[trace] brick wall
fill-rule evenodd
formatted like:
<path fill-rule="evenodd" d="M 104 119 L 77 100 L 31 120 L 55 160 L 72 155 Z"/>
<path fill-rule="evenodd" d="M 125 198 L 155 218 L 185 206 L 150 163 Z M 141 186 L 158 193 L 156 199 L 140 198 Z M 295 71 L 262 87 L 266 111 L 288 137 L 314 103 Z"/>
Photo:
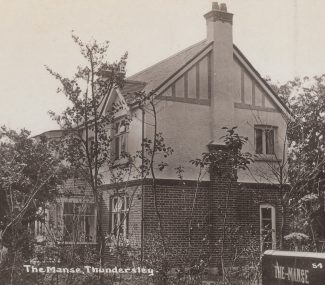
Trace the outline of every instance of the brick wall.
<path fill-rule="evenodd" d="M 196 181 L 186 180 L 156 179 L 156 202 L 158 211 L 160 215 L 163 233 L 167 248 L 173 252 L 168 257 L 172 264 L 183 263 L 188 256 L 187 251 L 191 257 L 192 261 L 203 259 L 209 259 L 210 266 L 216 268 L 220 267 L 220 257 L 222 250 L 222 243 L 224 239 L 224 258 L 227 265 L 234 260 L 236 250 L 253 243 L 259 254 L 260 230 L 260 205 L 266 203 L 276 207 L 276 231 L 279 236 L 281 221 L 281 209 L 279 205 L 278 185 L 250 183 L 237 183 L 228 176 L 230 165 L 226 163 L 218 167 L 219 172 L 211 171 L 210 176 L 210 181 L 202 181 L 197 185 Z M 131 240 L 133 245 L 140 246 L 143 238 L 142 245 L 145 255 L 154 258 L 152 254 L 153 250 L 157 255 L 158 240 L 160 234 L 154 196 L 153 181 L 148 179 L 143 182 L 143 194 L 141 181 L 133 181 L 126 185 L 117 187 L 110 185 L 104 186 L 103 204 L 104 214 L 103 228 L 105 232 L 110 232 L 109 226 L 111 215 L 109 207 L 110 197 L 118 192 L 127 194 L 133 197 L 130 213 L 129 227 Z M 189 245 L 189 223 L 192 212 L 191 233 L 191 242 Z M 192 214 L 193 200 L 196 195 L 196 200 Z M 225 237 L 223 231 L 226 227 Z M 227 217 L 224 221 L 225 213 Z"/>
<path fill-rule="evenodd" d="M 115 185 L 107 185 L 103 186 L 103 198 L 102 202 L 103 216 L 103 230 L 107 235 L 111 233 L 112 214 L 111 213 L 112 209 L 111 204 L 111 198 L 116 195 L 127 195 L 129 198 L 130 207 L 129 214 L 129 233 L 128 238 L 132 247 L 135 248 L 141 248 L 141 232 L 142 208 L 141 181 L 134 181 L 127 184 Z M 108 242 L 105 252 L 105 260 L 113 265 L 117 265 L 116 261 L 111 252 L 110 244 Z"/>
<path fill-rule="evenodd" d="M 156 194 L 157 208 L 160 214 L 163 233 L 167 247 L 173 251 L 170 255 L 171 263 L 180 262 L 187 257 L 186 250 L 190 249 L 190 254 L 194 260 L 208 254 L 209 249 L 206 245 L 206 239 L 208 232 L 208 200 L 209 182 L 204 182 L 197 187 L 195 181 L 163 180 L 157 180 Z M 160 236 L 158 221 L 154 199 L 154 192 L 150 181 L 144 188 L 144 250 L 148 255 L 152 251 L 154 246 L 152 238 Z M 193 200 L 197 191 L 196 202 L 193 209 L 191 228 L 191 247 L 189 247 L 189 222 L 193 205 Z"/>
<path fill-rule="evenodd" d="M 250 243 L 255 245 L 259 251 L 260 231 L 259 207 L 263 202 L 273 205 L 276 210 L 276 230 L 279 235 L 281 220 L 281 210 L 278 204 L 279 195 L 276 185 L 245 183 L 240 183 L 216 176 L 211 176 L 211 182 L 204 182 L 198 188 L 196 204 L 193 212 L 191 252 L 192 259 L 210 257 L 210 267 L 220 267 L 221 243 L 224 238 L 224 256 L 227 265 L 235 259 L 235 251 Z M 182 262 L 183 252 L 189 249 L 188 236 L 189 238 L 188 228 L 191 209 L 196 189 L 195 181 L 187 181 L 181 184 L 176 180 L 159 180 L 156 188 L 157 196 L 157 206 L 161 216 L 163 232 L 168 246 L 172 248 L 177 252 L 172 257 L 172 263 Z M 146 240 L 151 240 L 151 235 L 159 235 L 159 227 L 154 202 L 154 195 L 152 186 L 148 182 L 144 188 L 144 248 L 149 253 L 150 245 L 146 244 Z M 229 194 L 226 223 L 224 217 L 226 209 L 228 190 Z M 225 240 L 223 234 L 224 224 L 226 226 Z M 208 236 L 208 241 L 204 240 Z"/>

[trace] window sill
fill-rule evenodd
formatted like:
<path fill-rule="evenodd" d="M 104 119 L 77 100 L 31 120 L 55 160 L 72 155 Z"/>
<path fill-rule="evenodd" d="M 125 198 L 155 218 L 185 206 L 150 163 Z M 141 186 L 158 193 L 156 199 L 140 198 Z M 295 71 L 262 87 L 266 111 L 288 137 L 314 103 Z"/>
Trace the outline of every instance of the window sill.
<path fill-rule="evenodd" d="M 274 156 L 276 155 L 258 154 L 254 154 L 254 160 L 257 161 L 274 162 L 281 162 L 282 160 L 283 159 L 279 159 Z"/>
<path fill-rule="evenodd" d="M 62 241 L 64 242 L 59 242 L 59 244 L 64 246 L 65 245 L 97 245 L 97 242 L 66 242 Z"/>
<path fill-rule="evenodd" d="M 114 168 L 123 167 L 121 168 L 127 167 L 128 163 L 128 160 L 125 158 L 121 158 L 123 159 L 118 159 L 114 161 L 111 167 L 114 169 Z"/>

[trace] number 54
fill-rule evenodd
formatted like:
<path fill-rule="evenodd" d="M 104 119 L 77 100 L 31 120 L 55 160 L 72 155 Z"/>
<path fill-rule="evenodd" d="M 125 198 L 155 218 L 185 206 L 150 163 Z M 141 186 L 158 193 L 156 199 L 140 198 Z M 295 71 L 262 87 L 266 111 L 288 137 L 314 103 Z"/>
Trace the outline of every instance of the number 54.
<path fill-rule="evenodd" d="M 322 263 L 317 263 L 319 264 L 315 263 L 312 263 L 312 267 L 315 269 L 319 268 L 322 269 L 323 267 Z"/>

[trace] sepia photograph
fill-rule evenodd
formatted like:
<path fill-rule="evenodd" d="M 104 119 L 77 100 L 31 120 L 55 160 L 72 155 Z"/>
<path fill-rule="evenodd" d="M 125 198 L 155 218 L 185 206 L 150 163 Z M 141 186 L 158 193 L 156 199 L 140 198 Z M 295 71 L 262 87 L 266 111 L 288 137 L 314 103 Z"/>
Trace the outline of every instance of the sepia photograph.
<path fill-rule="evenodd" d="M 0 285 L 267 285 L 325 284 L 325 36 L 325 1 L 319 0 L 219 0 L 78 0 L 0 0 Z"/>

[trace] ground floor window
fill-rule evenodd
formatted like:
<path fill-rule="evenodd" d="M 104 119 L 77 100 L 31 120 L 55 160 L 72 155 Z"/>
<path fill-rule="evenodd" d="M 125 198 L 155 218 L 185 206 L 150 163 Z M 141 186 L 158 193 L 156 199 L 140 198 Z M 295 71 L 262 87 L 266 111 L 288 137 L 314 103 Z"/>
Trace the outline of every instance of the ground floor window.
<path fill-rule="evenodd" d="M 96 242 L 96 216 L 95 205 L 92 203 L 76 202 L 63 202 L 63 236 L 64 242 Z"/>
<path fill-rule="evenodd" d="M 274 249 L 275 249 L 276 245 L 276 229 L 275 212 L 275 208 L 272 206 L 268 204 L 263 204 L 261 205 L 260 206 L 260 227 L 261 245 L 261 249 L 263 253 L 265 250 Z"/>
<path fill-rule="evenodd" d="M 48 210 L 43 208 L 44 207 L 39 207 L 36 213 L 34 222 L 29 223 L 28 226 L 31 231 L 34 235 L 36 241 L 41 242 L 45 239 L 47 234 L 49 230 L 49 214 Z"/>
<path fill-rule="evenodd" d="M 115 196 L 111 197 L 111 232 L 114 236 L 118 236 L 126 238 L 128 237 L 129 227 L 129 197 L 127 196 Z"/>

